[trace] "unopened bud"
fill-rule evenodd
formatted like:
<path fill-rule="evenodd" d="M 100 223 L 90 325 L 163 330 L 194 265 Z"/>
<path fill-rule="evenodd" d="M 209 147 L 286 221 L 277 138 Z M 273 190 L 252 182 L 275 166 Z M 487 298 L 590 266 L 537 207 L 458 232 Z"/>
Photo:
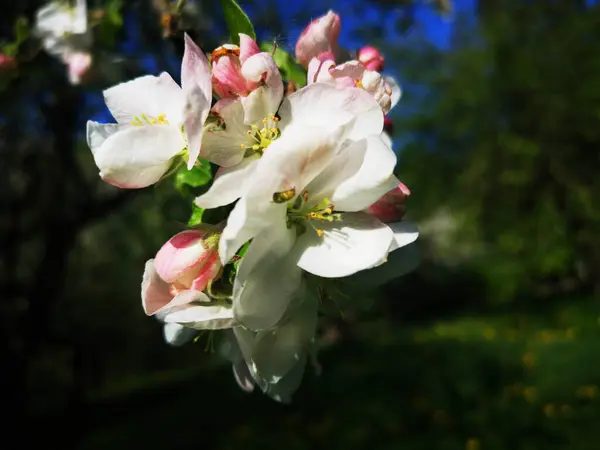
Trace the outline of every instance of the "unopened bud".
<path fill-rule="evenodd" d="M 341 29 L 341 20 L 339 15 L 330 10 L 326 15 L 312 21 L 304 30 L 301 34 L 296 45 L 295 52 L 296 57 L 299 63 L 307 67 L 312 58 L 316 57 L 322 53 L 334 51 L 338 48 L 338 41 Z"/>
<path fill-rule="evenodd" d="M 385 223 L 397 222 L 401 220 L 405 214 L 406 210 L 406 199 L 412 193 L 404 184 L 400 182 L 398 186 L 385 194 L 365 211 Z"/>
<path fill-rule="evenodd" d="M 363 64 L 366 69 L 374 71 L 381 72 L 384 68 L 384 58 L 382 54 L 375 47 L 369 46 L 364 46 L 358 53 L 358 60 Z"/>

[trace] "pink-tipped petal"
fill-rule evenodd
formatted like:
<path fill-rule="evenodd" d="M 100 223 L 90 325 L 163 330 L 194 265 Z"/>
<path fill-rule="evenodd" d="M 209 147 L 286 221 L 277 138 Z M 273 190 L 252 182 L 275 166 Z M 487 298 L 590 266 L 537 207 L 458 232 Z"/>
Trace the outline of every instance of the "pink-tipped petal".
<path fill-rule="evenodd" d="M 242 75 L 249 81 L 258 85 L 264 83 L 264 89 L 253 91 L 259 101 L 263 106 L 260 108 L 248 108 L 245 104 L 246 116 L 246 123 L 252 123 L 247 121 L 260 120 L 268 115 L 276 113 L 283 96 L 283 82 L 278 68 L 271 54 L 265 52 L 261 52 L 249 58 L 242 66 Z M 254 117 L 255 114 L 247 112 L 251 109 L 257 111 L 258 116 Z"/>
<path fill-rule="evenodd" d="M 182 65 L 182 88 L 185 95 L 184 118 L 184 126 L 188 142 L 188 161 L 187 166 L 190 171 L 195 164 L 200 154 L 204 122 L 208 116 L 210 110 L 212 97 L 212 84 L 210 66 L 206 57 L 202 51 L 186 33 L 185 38 L 185 47 Z"/>
<path fill-rule="evenodd" d="M 156 271 L 163 280 L 168 283 L 173 283 L 186 272 L 194 268 L 205 256 L 206 250 L 202 244 L 202 239 L 206 233 L 198 230 L 186 230 L 176 235 L 166 242 L 158 252 L 155 259 Z"/>
<path fill-rule="evenodd" d="M 222 267 L 220 260 L 219 255 L 217 251 L 212 251 L 209 257 L 203 262 L 202 268 L 200 272 L 193 281 L 191 288 L 195 290 L 201 291 L 205 289 L 210 281 L 214 280 L 218 276 L 220 271 Z"/>
<path fill-rule="evenodd" d="M 210 64 L 202 51 L 186 33 L 184 36 L 185 46 L 181 69 L 182 89 L 185 91 L 190 90 L 194 87 L 198 86 L 206 98 L 210 99 L 212 96 L 212 90 Z"/>
<path fill-rule="evenodd" d="M 169 285 L 162 280 L 155 269 L 155 261 L 152 259 L 146 262 L 141 288 L 142 305 L 145 313 L 150 316 L 157 312 L 172 300 L 172 296 L 169 291 Z"/>
<path fill-rule="evenodd" d="M 348 77 L 358 81 L 362 78 L 365 72 L 365 68 L 359 61 L 353 60 L 339 65 L 330 69 L 330 73 L 336 78 Z"/>
<path fill-rule="evenodd" d="M 312 58 L 308 66 L 307 83 L 310 84 L 317 82 L 329 82 L 333 81 L 333 77 L 330 72 L 330 71 L 335 65 L 333 54 L 329 52 L 326 52 L 314 58 Z"/>
<path fill-rule="evenodd" d="M 239 59 L 241 64 L 243 65 L 247 59 L 256 54 L 260 53 L 261 51 L 259 47 L 255 41 L 249 36 L 243 33 L 239 33 L 240 41 L 240 50 Z"/>
<path fill-rule="evenodd" d="M 300 36 L 296 45 L 295 52 L 298 62 L 306 67 L 312 58 L 324 52 L 333 51 L 338 47 L 337 43 L 341 29 L 341 19 L 335 12 L 329 11 L 326 15 L 311 22 L 305 29 Z"/>

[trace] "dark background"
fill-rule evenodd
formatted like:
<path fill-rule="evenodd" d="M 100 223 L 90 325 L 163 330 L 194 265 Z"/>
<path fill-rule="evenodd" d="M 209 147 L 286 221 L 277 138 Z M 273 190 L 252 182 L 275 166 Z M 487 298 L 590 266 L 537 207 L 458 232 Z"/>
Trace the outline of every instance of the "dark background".
<path fill-rule="evenodd" d="M 377 45 L 386 55 L 386 72 L 397 76 L 404 96 L 391 114 L 399 162 L 396 174 L 412 189 L 408 218 L 419 225 L 424 260 L 416 272 L 383 286 L 371 299 L 356 299 L 356 306 L 322 318 L 321 376 L 309 370 L 291 405 L 280 405 L 257 393 L 247 395 L 237 388 L 228 365 L 205 348 L 205 340 L 176 349 L 163 343 L 160 324 L 142 313 L 139 291 L 144 262 L 188 220 L 190 202 L 168 181 L 142 191 L 120 191 L 101 182 L 84 139 L 86 119 L 108 120 L 100 90 L 135 76 L 167 70 L 177 79 L 182 49 L 180 30 L 164 38 L 158 13 L 150 1 L 107 1 L 87 2 L 105 13 L 94 31 L 94 71 L 84 86 L 69 86 L 63 65 L 44 53 L 33 38 L 19 48 L 17 69 L 0 69 L 0 352 L 5 434 L 22 447 L 27 443 L 86 449 L 128 448 L 295 449 L 549 450 L 556 449 L 595 450 L 600 448 L 598 384 L 600 380 L 600 177 L 600 8 L 585 1 L 456 0 L 453 13 L 436 13 L 434 3 L 393 1 L 315 2 L 242 1 L 261 38 L 293 51 L 296 37 L 309 20 L 333 8 L 343 14 L 342 44 L 354 50 L 365 44 Z M 199 3 L 198 15 L 181 24 L 207 52 L 227 39 L 217 2 Z M 13 26 L 19 16 L 32 18 L 41 1 L 1 2 L 0 31 L 5 44 L 14 39 Z"/>

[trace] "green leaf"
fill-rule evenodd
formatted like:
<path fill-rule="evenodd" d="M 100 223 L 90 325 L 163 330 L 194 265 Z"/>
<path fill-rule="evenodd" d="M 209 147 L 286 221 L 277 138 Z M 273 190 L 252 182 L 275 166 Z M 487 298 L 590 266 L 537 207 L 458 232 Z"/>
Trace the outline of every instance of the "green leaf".
<path fill-rule="evenodd" d="M 211 181 L 212 177 L 210 164 L 206 160 L 201 160 L 202 165 L 201 167 L 195 166 L 190 170 L 183 166 L 178 172 L 176 176 L 176 185 L 179 190 L 184 190 L 186 186 L 197 188 L 205 185 Z"/>
<path fill-rule="evenodd" d="M 249 18 L 235 0 L 219 0 L 227 25 L 232 43 L 238 45 L 239 45 L 239 33 L 243 33 L 249 35 L 252 39 L 256 39 L 254 28 Z"/>
<path fill-rule="evenodd" d="M 117 27 L 122 26 L 123 22 L 122 15 L 121 17 L 120 11 L 122 4 L 121 0 L 114 0 L 109 2 L 106 8 L 106 15 L 109 23 Z"/>
<path fill-rule="evenodd" d="M 192 213 L 190 218 L 188 222 L 188 226 L 192 227 L 198 225 L 202 223 L 203 215 L 205 210 L 204 209 L 197 206 L 197 205 L 193 204 L 192 207 Z"/>
<path fill-rule="evenodd" d="M 19 45 L 27 39 L 29 35 L 29 31 L 28 22 L 25 17 L 19 17 L 16 21 L 14 26 L 14 30 L 16 41 L 17 46 Z"/>
<path fill-rule="evenodd" d="M 304 86 L 306 83 L 306 79 L 307 75 L 305 70 L 297 63 L 292 55 L 282 49 L 277 47 L 273 55 L 276 64 L 279 68 L 283 78 L 286 81 L 292 81 L 300 87 Z M 260 46 L 261 50 L 269 53 L 273 52 L 274 43 L 264 42 Z"/>

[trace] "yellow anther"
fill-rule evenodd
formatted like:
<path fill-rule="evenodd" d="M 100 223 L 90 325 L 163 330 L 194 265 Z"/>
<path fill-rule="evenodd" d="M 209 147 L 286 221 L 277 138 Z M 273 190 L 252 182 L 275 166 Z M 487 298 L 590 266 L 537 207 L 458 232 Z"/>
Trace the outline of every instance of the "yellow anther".
<path fill-rule="evenodd" d="M 324 233 L 323 230 L 319 229 L 316 229 L 316 232 L 319 237 L 322 237 Z"/>
<path fill-rule="evenodd" d="M 246 146 L 247 145 L 241 144 L 240 143 L 240 148 L 245 148 Z"/>
<path fill-rule="evenodd" d="M 331 207 L 329 207 L 324 210 L 324 214 L 332 214 L 333 210 L 332 211 Z"/>
<path fill-rule="evenodd" d="M 355 85 L 359 88 L 363 89 L 364 87 L 361 80 L 355 80 Z"/>

